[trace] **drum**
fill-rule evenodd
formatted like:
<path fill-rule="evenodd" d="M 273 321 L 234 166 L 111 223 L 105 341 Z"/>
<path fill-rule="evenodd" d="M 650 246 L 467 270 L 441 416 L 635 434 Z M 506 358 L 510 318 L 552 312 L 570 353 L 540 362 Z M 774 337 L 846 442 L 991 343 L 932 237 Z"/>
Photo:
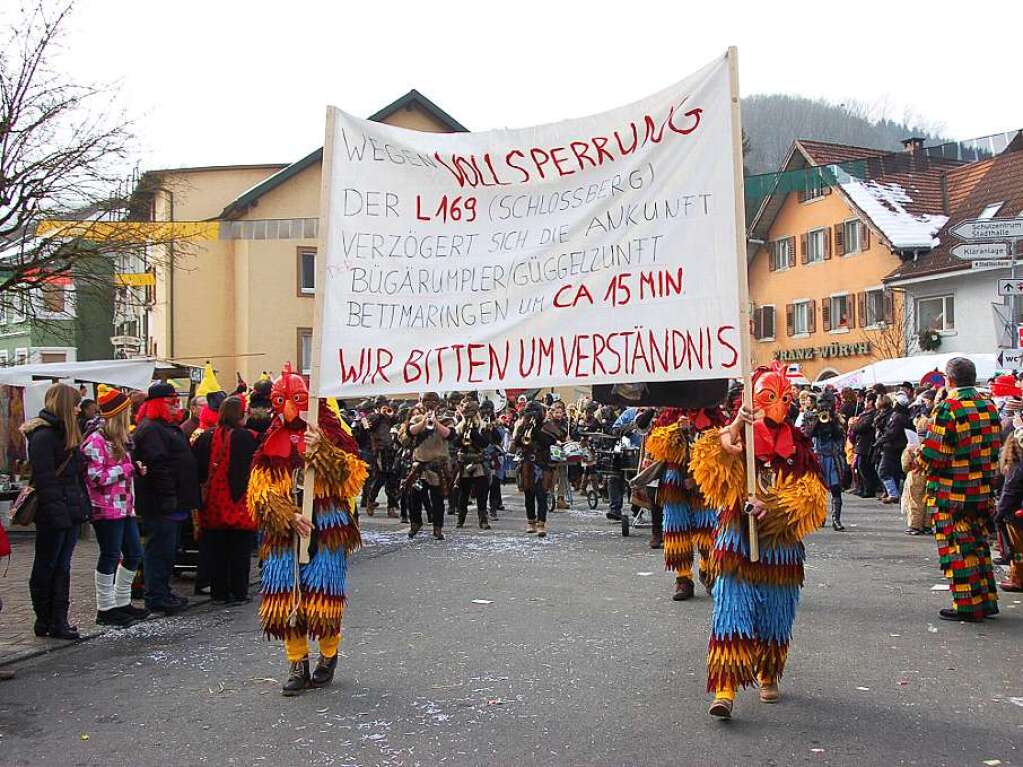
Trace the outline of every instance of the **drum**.
<path fill-rule="evenodd" d="M 566 442 L 563 447 L 564 459 L 570 463 L 582 463 L 586 455 L 586 450 L 579 442 Z"/>
<path fill-rule="evenodd" d="M 639 468 L 641 450 L 638 448 L 626 447 L 622 449 L 621 468 L 624 471 L 628 471 L 637 472 Z"/>

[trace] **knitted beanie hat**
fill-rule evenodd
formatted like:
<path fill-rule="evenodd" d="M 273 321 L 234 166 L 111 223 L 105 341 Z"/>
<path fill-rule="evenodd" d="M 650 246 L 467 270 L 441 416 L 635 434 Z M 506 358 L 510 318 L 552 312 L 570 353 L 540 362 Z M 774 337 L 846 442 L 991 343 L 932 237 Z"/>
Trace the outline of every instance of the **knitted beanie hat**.
<path fill-rule="evenodd" d="M 112 418 L 129 407 L 130 403 L 129 397 L 121 391 L 103 384 L 100 384 L 98 388 L 98 402 L 100 415 L 106 418 Z"/>

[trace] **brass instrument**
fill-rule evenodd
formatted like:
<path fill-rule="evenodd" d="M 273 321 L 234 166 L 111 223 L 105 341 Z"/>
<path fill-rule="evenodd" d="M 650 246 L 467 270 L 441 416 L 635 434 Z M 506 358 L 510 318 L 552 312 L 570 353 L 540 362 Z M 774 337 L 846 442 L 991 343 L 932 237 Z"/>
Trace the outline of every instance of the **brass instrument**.
<path fill-rule="evenodd" d="M 817 416 L 819 423 L 826 424 L 830 423 L 831 419 L 831 414 L 830 410 L 825 409 L 817 412 Z"/>
<path fill-rule="evenodd" d="M 426 422 L 425 429 L 431 431 L 435 429 L 436 424 L 436 420 L 435 411 L 429 410 L 426 416 Z"/>
<path fill-rule="evenodd" d="M 519 440 L 519 444 L 524 448 L 528 448 L 532 442 L 532 428 L 534 420 L 532 416 L 529 416 L 524 418 L 521 422 L 523 432 Z"/>
<path fill-rule="evenodd" d="M 393 418 L 395 411 L 392 407 L 388 405 L 382 406 L 380 411 L 382 415 L 388 418 Z"/>

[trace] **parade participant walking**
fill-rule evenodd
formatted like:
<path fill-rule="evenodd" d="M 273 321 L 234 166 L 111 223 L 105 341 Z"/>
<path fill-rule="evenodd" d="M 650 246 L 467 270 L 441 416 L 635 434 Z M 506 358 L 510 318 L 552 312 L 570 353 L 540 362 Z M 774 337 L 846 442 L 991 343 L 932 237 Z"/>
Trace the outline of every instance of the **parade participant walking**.
<path fill-rule="evenodd" d="M 70 640 L 80 639 L 77 627 L 68 624 L 70 600 L 71 561 L 77 540 L 78 526 L 90 518 L 90 506 L 86 490 L 81 481 L 79 447 L 81 440 L 76 410 L 81 397 L 77 390 L 65 384 L 55 384 L 45 392 L 44 407 L 37 417 L 26 422 L 20 429 L 27 439 L 28 459 L 31 470 L 31 484 L 39 498 L 35 521 L 35 552 L 29 584 L 31 598 L 36 617 L 34 628 L 35 635 Z"/>
<path fill-rule="evenodd" d="M 445 498 L 451 482 L 449 459 L 449 442 L 454 435 L 453 431 L 438 414 L 441 401 L 437 392 L 427 392 L 422 399 L 422 411 L 412 416 L 408 429 L 409 438 L 413 446 L 412 457 L 412 468 L 404 483 L 409 488 L 420 482 L 426 499 L 429 504 L 434 540 L 444 540 L 443 529 L 445 510 Z M 414 537 L 422 526 L 421 504 L 412 503 L 410 510 L 410 528 L 409 537 Z"/>
<path fill-rule="evenodd" d="M 901 492 L 900 488 L 904 475 L 902 468 L 901 456 L 908 443 L 906 432 L 913 426 L 909 415 L 909 399 L 902 390 L 892 396 L 892 405 L 885 422 L 883 432 L 879 433 L 880 460 L 878 474 L 885 488 L 886 496 L 883 502 L 887 504 L 901 504 Z"/>
<path fill-rule="evenodd" d="M 193 446 L 202 493 L 202 504 L 199 514 L 203 540 L 208 551 L 210 592 L 212 601 L 218 604 L 249 601 L 248 586 L 255 522 L 247 506 L 246 497 L 252 460 L 258 445 L 256 436 L 241 424 L 244 414 L 241 399 L 233 395 L 225 400 L 220 407 L 218 426 L 201 434 Z"/>
<path fill-rule="evenodd" d="M 490 520 L 498 520 L 497 512 L 504 511 L 502 493 L 502 483 L 506 476 L 505 467 L 505 454 L 504 445 L 506 429 L 495 417 L 494 404 L 489 400 L 484 400 L 480 406 L 480 416 L 484 431 L 488 437 L 488 444 L 484 451 L 485 466 L 488 474 L 488 508 Z"/>
<path fill-rule="evenodd" d="M 998 469 L 998 456 L 1000 448 L 1000 423 L 994 403 L 975 388 L 976 370 L 974 363 L 966 358 L 958 357 L 948 361 L 945 372 L 949 388 L 945 399 L 935 407 L 932 421 L 922 447 L 921 459 L 926 467 L 926 504 L 932 512 L 941 569 L 951 582 L 953 607 L 940 610 L 940 617 L 946 620 L 979 622 L 998 613 L 996 586 L 987 535 L 993 509 L 993 485 Z"/>
<path fill-rule="evenodd" d="M 794 394 L 782 366 L 777 362 L 770 368 L 759 368 L 753 375 L 753 405 L 757 418 L 743 407 L 731 425 L 717 433 L 710 431 L 695 443 L 690 464 L 693 476 L 708 502 L 720 510 L 712 561 L 716 580 L 713 591 L 714 605 L 708 654 L 708 689 L 715 697 L 709 712 L 713 717 L 730 718 L 737 688 L 758 684 L 762 703 L 772 703 L 780 699 L 779 682 L 785 667 L 799 593 L 803 584 L 805 551 L 802 540 L 821 525 L 826 516 L 827 496 L 809 440 L 785 421 Z M 744 423 L 753 422 L 757 493 L 754 499 L 747 499 L 745 451 L 751 448 L 743 444 Z M 748 500 L 759 532 L 759 560 L 752 562 L 745 508 Z"/>
<path fill-rule="evenodd" d="M 96 624 L 124 627 L 148 616 L 148 610 L 131 606 L 132 585 L 143 554 L 136 518 L 133 482 L 136 470 L 131 453 L 130 430 L 130 401 L 127 394 L 101 385 L 98 400 L 102 425 L 86 437 L 81 447 L 85 470 L 86 485 L 92 509 L 92 524 L 100 550 L 94 578 L 96 591 L 97 613 Z"/>
<path fill-rule="evenodd" d="M 562 423 L 564 419 L 564 404 L 557 401 L 551 408 L 560 408 L 560 419 L 548 418 L 543 405 L 535 401 L 529 403 L 521 415 L 513 430 L 512 445 L 520 456 L 517 481 L 519 489 L 524 495 L 528 534 L 536 534 L 542 538 L 547 536 L 548 494 L 553 487 L 554 473 L 551 466 L 550 453 L 551 446 L 568 434 Z"/>
<path fill-rule="evenodd" d="M 832 528 L 836 531 L 846 531 L 841 519 L 843 504 L 843 479 L 847 470 L 845 451 L 846 436 L 843 428 L 842 415 L 837 412 L 835 398 L 833 392 L 825 392 L 821 397 L 816 409 L 805 414 L 802 426 L 803 433 L 812 441 L 813 449 L 821 468 L 822 481 L 831 494 Z"/>
<path fill-rule="evenodd" d="M 460 411 L 462 419 L 455 428 L 454 443 L 458 449 L 455 470 L 456 482 L 459 488 L 459 496 L 457 527 L 463 528 L 467 514 L 470 499 L 474 499 L 477 505 L 479 528 L 485 530 L 491 529 L 487 513 L 487 503 L 489 491 L 489 485 L 484 452 L 490 443 L 489 429 L 485 431 L 479 415 L 479 405 L 476 400 L 467 397 L 463 400 Z"/>
<path fill-rule="evenodd" d="M 712 590 L 713 580 L 710 553 L 713 546 L 717 515 L 715 509 L 709 506 L 693 480 L 690 471 L 690 453 L 692 443 L 699 434 L 709 429 L 716 431 L 724 424 L 723 414 L 717 408 L 690 412 L 675 408 L 667 408 L 659 413 L 645 442 L 645 452 L 650 459 L 662 464 L 655 497 L 662 514 L 663 544 L 665 568 L 674 572 L 676 577 L 673 601 L 686 601 L 694 596 L 693 566 L 696 552 L 700 554 L 699 579 L 709 594 Z"/>
<path fill-rule="evenodd" d="M 134 433 L 135 457 L 146 469 L 135 476 L 136 508 L 143 521 L 146 536 L 143 558 L 146 606 L 149 610 L 172 614 L 187 606 L 188 600 L 172 593 L 170 583 L 174 568 L 181 524 L 201 505 L 196 463 L 187 439 L 178 426 L 180 408 L 178 395 L 170 383 L 157 382 L 151 385 L 146 398 L 137 415 L 138 425 Z"/>
<path fill-rule="evenodd" d="M 337 665 L 343 613 L 346 605 L 348 556 L 361 545 L 361 536 L 354 514 L 354 500 L 367 478 L 367 466 L 358 457 L 358 447 L 323 399 L 319 399 L 319 428 L 308 428 L 303 416 L 309 406 L 306 384 L 286 363 L 271 392 L 275 418 L 253 460 L 246 501 L 262 535 L 260 554 L 262 560 L 260 620 L 265 635 L 283 640 L 291 672 L 281 691 L 286 696 L 296 696 L 309 687 L 325 687 L 332 682 Z M 311 520 L 302 515 L 299 497 L 302 470 L 307 466 L 315 470 L 313 515 Z M 309 670 L 309 637 L 319 641 L 320 658 L 313 672 Z M 299 564 L 299 546 L 304 545 L 302 537 L 310 537 L 311 560 L 306 564 Z"/>
<path fill-rule="evenodd" d="M 395 471 L 395 447 L 392 434 L 392 428 L 395 423 L 395 412 L 386 397 L 381 395 L 373 401 L 371 411 L 364 417 L 364 427 L 369 437 L 369 451 L 371 458 L 367 508 L 367 513 L 371 515 L 378 506 L 377 498 L 382 488 L 385 492 L 387 503 L 387 517 L 398 518 L 399 504 L 399 486 L 400 478 Z"/>

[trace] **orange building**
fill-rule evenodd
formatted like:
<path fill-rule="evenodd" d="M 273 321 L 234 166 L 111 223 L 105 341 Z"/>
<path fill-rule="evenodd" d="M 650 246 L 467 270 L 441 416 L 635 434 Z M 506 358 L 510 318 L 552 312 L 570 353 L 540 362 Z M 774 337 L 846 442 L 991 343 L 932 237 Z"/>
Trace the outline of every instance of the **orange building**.
<path fill-rule="evenodd" d="M 824 380 L 880 359 L 904 355 L 906 338 L 901 295 L 884 286 L 883 280 L 915 250 L 929 250 L 945 218 L 935 214 L 935 195 L 940 195 L 938 165 L 930 161 L 919 169 L 914 166 L 914 154 L 922 151 L 922 140 L 908 139 L 905 154 L 797 139 L 781 171 L 797 172 L 828 165 L 836 183 L 811 183 L 801 191 L 785 191 L 783 175 L 774 192 L 765 197 L 750 223 L 748 247 L 750 296 L 754 306 L 754 354 L 757 365 L 776 359 L 798 365 L 810 381 Z M 870 164 L 866 182 L 841 170 L 857 163 Z"/>

